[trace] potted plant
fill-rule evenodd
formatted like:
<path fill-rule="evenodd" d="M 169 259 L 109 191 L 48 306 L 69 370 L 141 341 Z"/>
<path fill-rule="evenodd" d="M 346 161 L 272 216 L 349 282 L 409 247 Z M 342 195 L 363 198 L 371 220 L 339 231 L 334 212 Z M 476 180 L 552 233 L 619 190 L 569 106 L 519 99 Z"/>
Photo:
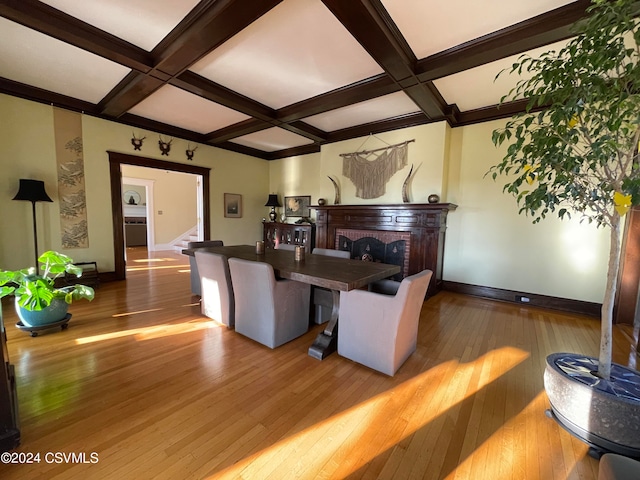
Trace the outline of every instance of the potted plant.
<path fill-rule="evenodd" d="M 16 311 L 23 325 L 30 327 L 38 327 L 59 322 L 65 319 L 69 305 L 75 300 L 84 299 L 91 301 L 94 297 L 94 292 L 93 288 L 80 284 L 56 287 L 56 279 L 67 273 L 80 277 L 82 273 L 82 269 L 72 263 L 72 259 L 66 255 L 53 251 L 47 251 L 38 258 L 42 272 L 38 273 L 35 267 L 14 271 L 0 271 L 0 298 L 11 294 L 15 296 Z"/>
<path fill-rule="evenodd" d="M 561 220 L 576 212 L 582 219 L 610 230 L 610 249 L 607 278 L 601 314 L 600 352 L 598 359 L 570 353 L 561 353 L 548 356 L 545 374 L 545 388 L 551 404 L 552 414 L 563 426 L 598 450 L 614 451 L 630 456 L 640 456 L 640 376 L 638 371 L 612 364 L 612 334 L 613 310 L 621 252 L 621 220 L 632 206 L 640 204 L 640 169 L 638 165 L 638 146 L 640 138 L 640 31 L 637 6 L 634 0 L 592 0 L 587 19 L 576 24 L 576 35 L 559 51 L 546 52 L 536 59 L 523 54 L 510 68 L 502 72 L 525 74 L 513 89 L 501 99 L 501 103 L 522 98 L 528 101 L 525 112 L 514 116 L 503 129 L 494 130 L 492 139 L 495 145 L 508 144 L 507 152 L 501 162 L 490 169 L 493 180 L 499 175 L 509 176 L 504 191 L 515 195 L 521 212 L 531 216 L 535 224 L 553 211 Z"/>

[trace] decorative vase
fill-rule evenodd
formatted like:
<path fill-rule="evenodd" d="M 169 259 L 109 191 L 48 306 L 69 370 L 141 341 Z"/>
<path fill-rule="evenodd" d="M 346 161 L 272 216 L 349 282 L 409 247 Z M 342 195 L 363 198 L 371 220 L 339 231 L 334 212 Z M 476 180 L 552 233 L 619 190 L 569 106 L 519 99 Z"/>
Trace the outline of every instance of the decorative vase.
<path fill-rule="evenodd" d="M 612 365 L 610 381 L 597 377 L 598 359 L 571 353 L 555 353 L 547 357 L 544 378 L 545 389 L 551 405 L 550 415 L 572 434 L 586 443 L 597 453 L 612 452 L 631 457 L 640 457 L 640 372 L 616 364 Z"/>
<path fill-rule="evenodd" d="M 440 199 L 440 197 L 436 194 L 432 194 L 428 196 L 428 202 L 431 203 L 438 203 Z"/>
<path fill-rule="evenodd" d="M 67 315 L 69 305 L 62 298 L 54 298 L 49 306 L 37 311 L 31 311 L 21 307 L 18 305 L 17 298 L 15 305 L 17 314 L 22 324 L 28 327 L 37 327 L 56 323 L 62 321 Z"/>
<path fill-rule="evenodd" d="M 320 206 L 324 206 L 326 204 L 326 200 L 323 198 L 319 198 L 318 201 L 318 205 Z"/>

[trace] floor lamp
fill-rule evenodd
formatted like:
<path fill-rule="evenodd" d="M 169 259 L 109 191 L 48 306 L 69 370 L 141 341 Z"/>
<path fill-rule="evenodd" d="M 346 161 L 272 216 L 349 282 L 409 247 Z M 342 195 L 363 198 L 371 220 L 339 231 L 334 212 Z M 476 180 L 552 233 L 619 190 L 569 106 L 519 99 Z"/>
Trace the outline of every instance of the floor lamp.
<path fill-rule="evenodd" d="M 19 190 L 13 200 L 24 200 L 32 202 L 33 224 L 33 228 L 35 248 L 35 263 L 36 271 L 38 268 L 38 251 L 35 203 L 39 201 L 48 202 L 54 202 L 47 194 L 45 190 L 44 181 L 28 179 L 20 179 Z"/>

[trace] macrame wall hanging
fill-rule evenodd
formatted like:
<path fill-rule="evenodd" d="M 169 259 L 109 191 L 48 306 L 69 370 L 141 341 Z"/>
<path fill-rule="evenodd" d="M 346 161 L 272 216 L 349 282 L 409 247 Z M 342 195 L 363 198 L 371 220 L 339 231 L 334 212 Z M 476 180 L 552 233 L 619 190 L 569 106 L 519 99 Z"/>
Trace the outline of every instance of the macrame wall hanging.
<path fill-rule="evenodd" d="M 343 175 L 350 179 L 356 187 L 356 197 L 367 199 L 377 198 L 385 194 L 387 183 L 393 175 L 407 165 L 408 144 L 416 140 L 409 140 L 402 143 L 375 149 L 359 151 L 340 155 L 343 159 Z"/>

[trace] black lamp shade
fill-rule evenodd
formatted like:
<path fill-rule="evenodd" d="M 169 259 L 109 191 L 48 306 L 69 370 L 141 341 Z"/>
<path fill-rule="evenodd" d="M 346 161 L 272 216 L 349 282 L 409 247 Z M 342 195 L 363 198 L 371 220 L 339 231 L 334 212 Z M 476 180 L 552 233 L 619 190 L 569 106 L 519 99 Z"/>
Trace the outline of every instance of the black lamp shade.
<path fill-rule="evenodd" d="M 281 207 L 281 203 L 280 205 L 277 195 L 278 194 L 269 194 L 268 200 L 265 205 L 265 206 L 276 207 Z"/>
<path fill-rule="evenodd" d="M 28 179 L 20 179 L 19 190 L 13 200 L 24 200 L 34 202 L 42 201 L 45 202 L 54 202 L 47 194 L 45 190 L 44 181 Z"/>

